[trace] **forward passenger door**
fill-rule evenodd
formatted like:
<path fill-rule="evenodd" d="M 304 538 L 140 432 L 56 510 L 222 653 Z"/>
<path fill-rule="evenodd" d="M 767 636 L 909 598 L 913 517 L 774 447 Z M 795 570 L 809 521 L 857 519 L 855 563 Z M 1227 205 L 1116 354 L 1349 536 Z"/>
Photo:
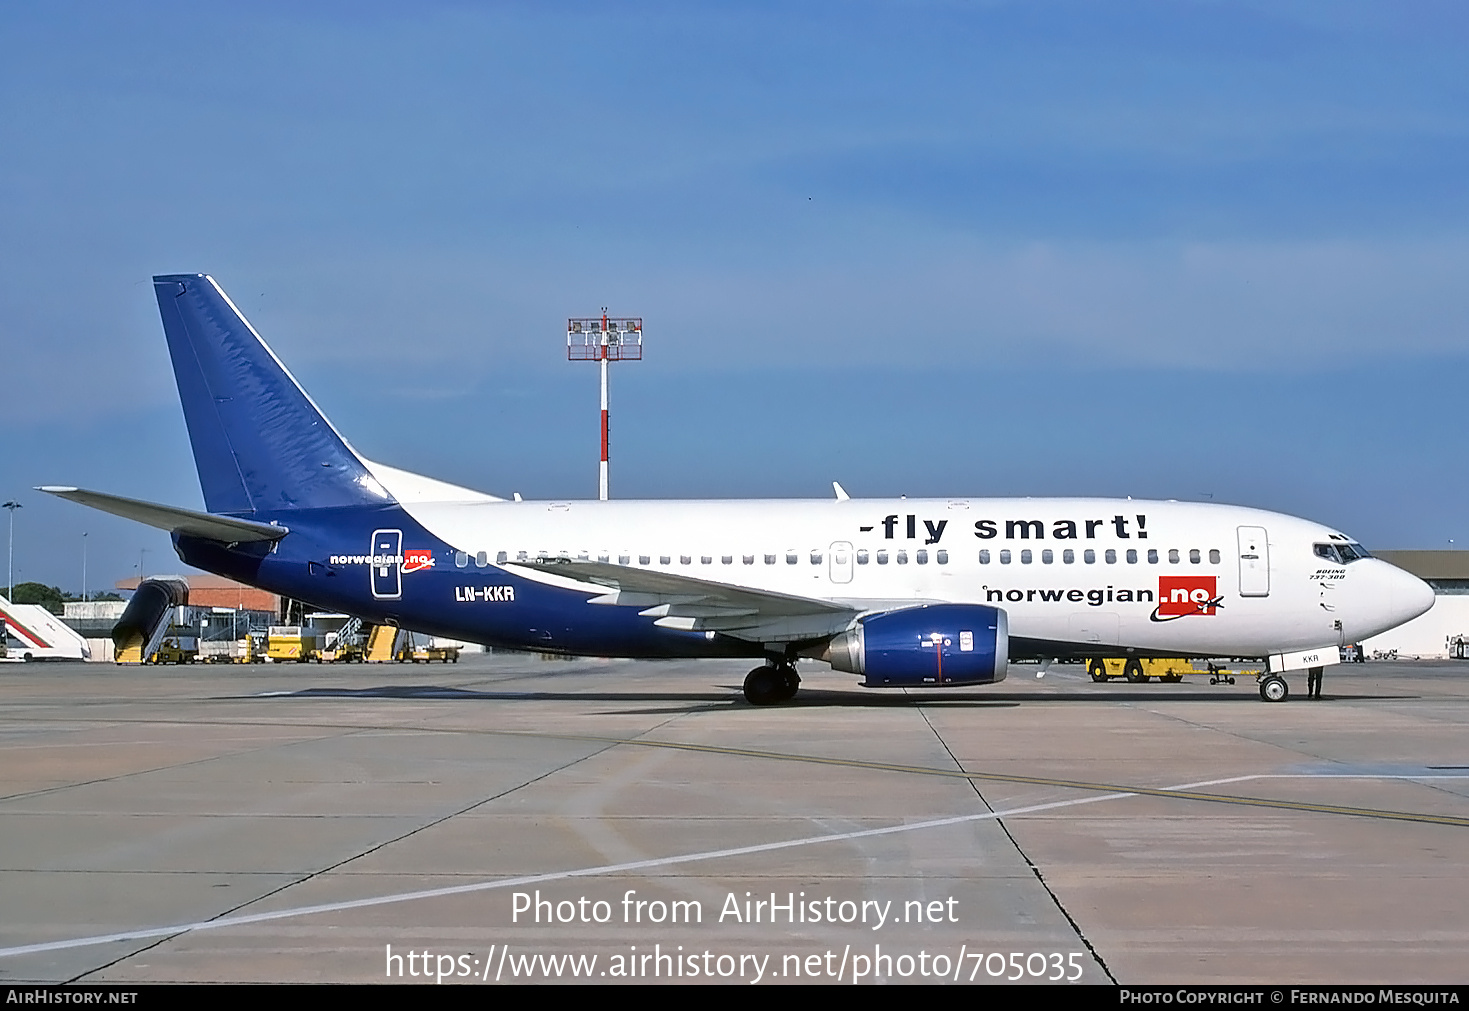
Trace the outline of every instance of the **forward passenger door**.
<path fill-rule="evenodd" d="M 1238 534 L 1240 595 L 1246 597 L 1267 597 L 1270 591 L 1268 541 L 1266 528 L 1251 526 L 1239 526 Z"/>

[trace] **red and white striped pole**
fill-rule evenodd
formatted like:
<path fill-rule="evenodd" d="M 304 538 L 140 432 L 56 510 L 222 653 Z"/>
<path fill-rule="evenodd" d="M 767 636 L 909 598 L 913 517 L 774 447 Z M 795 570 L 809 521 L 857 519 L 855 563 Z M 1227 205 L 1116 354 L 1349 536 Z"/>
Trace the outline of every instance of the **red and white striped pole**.
<path fill-rule="evenodd" d="M 604 306 L 600 317 L 572 317 L 567 320 L 568 359 L 575 361 L 597 361 L 600 368 L 600 425 L 599 500 L 609 500 L 609 363 L 615 361 L 641 360 L 643 319 L 635 317 L 609 317 Z"/>
<path fill-rule="evenodd" d="M 604 307 L 602 319 L 602 326 L 600 352 L 601 406 L 601 451 L 599 481 L 599 500 L 606 501 L 609 497 L 609 454 L 608 417 L 608 321 Z"/>

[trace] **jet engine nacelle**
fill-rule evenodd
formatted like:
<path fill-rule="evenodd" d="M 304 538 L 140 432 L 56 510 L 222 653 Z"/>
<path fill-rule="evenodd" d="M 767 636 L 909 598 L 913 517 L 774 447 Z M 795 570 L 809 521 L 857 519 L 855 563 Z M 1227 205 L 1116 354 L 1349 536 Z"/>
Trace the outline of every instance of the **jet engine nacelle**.
<path fill-rule="evenodd" d="M 864 687 L 887 687 L 971 685 L 997 682 L 1005 678 L 1008 661 L 1008 625 L 1006 613 L 998 608 L 969 604 L 943 604 L 920 606 L 868 616 L 831 640 L 820 656 L 836 669 L 865 676 Z"/>

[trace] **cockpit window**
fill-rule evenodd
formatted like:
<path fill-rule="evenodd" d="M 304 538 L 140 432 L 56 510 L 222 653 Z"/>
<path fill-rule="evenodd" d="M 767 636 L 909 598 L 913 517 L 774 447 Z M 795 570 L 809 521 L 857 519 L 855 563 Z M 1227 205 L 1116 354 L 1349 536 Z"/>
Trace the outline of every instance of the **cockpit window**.
<path fill-rule="evenodd" d="M 1346 564 L 1356 560 L 1371 557 L 1360 545 L 1354 542 L 1343 542 L 1341 543 L 1317 543 L 1313 545 L 1314 554 L 1318 557 L 1342 564 Z"/>

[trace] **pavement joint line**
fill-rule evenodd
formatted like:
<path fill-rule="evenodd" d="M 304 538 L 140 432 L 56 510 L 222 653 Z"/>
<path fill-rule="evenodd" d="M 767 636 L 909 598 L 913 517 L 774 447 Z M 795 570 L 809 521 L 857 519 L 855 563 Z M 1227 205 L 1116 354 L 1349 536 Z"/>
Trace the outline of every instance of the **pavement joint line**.
<path fill-rule="evenodd" d="M 1325 806 L 1277 805 L 1266 801 L 1182 792 L 1200 787 L 1260 778 L 1318 778 L 1309 774 L 1258 774 L 1159 788 L 1128 789 L 998 811 L 991 811 L 840 833 L 831 833 L 788 840 L 538 874 L 273 911 L 150 928 L 4 948 L 0 948 L 0 958 L 131 940 L 141 940 L 284 919 L 578 878 L 617 874 L 827 843 L 877 837 L 1036 813 L 1143 795 L 1213 798 L 1238 803 L 1260 803 L 1297 809 L 1373 813 L 1365 809 L 1332 809 Z M 1348 775 L 1327 774 L 1332 778 L 1384 779 L 1467 778 L 1463 776 L 1439 777 Z M 1406 820 L 1444 822 L 1437 816 L 1397 814 Z M 1469 819 L 1453 819 L 1447 823 L 1469 825 Z M 1076 788 L 1101 789 L 1097 784 L 1088 784 Z M 1060 786 L 1066 781 L 1042 780 Z M 1037 782 L 1035 778 L 1023 778 L 1022 782 Z M 569 735 L 535 735 L 540 736 L 573 737 Z M 626 743 L 658 744 L 654 742 L 621 742 Z M 943 770 L 927 770 L 940 775 Z"/>
<path fill-rule="evenodd" d="M 983 781 L 1013 783 L 1092 791 L 1123 792 L 1129 795 L 1185 799 L 1195 801 L 1452 826 L 1469 828 L 1469 817 L 1427 814 L 1232 795 L 1196 792 L 1196 787 L 1261 779 L 1323 779 L 1327 778 L 1428 781 L 1443 779 L 1465 779 L 1469 776 L 1396 774 L 1255 774 L 1175 787 L 1145 787 L 997 773 L 974 772 L 961 769 L 953 770 L 717 746 L 641 740 L 623 740 L 630 745 L 867 769 Z M 582 735 L 524 733 L 528 736 L 581 740 L 589 739 Z"/>
<path fill-rule="evenodd" d="M 466 894 L 577 878 L 610 875 L 814 845 L 899 834 L 1124 798 L 1131 794 L 1119 793 L 1069 799 L 1002 811 L 991 811 L 839 833 L 830 833 L 774 842 L 514 877 L 489 881 L 322 904 L 158 927 L 141 928 L 110 934 L 0 948 L 1 958 L 132 940 L 143 940 L 204 930 L 240 926 L 289 918 Z"/>
<path fill-rule="evenodd" d="M 1085 947 L 1110 982 L 1116 985 L 1118 981 L 1110 966 L 1080 924 L 1042 872 L 1039 866 L 1026 851 L 1004 820 L 999 818 L 996 823 L 1029 869 L 1037 882 L 1078 939 Z M 941 733 L 934 725 L 925 707 L 919 707 L 918 712 L 957 769 L 963 770 L 963 765 Z M 969 779 L 968 783 L 976 796 L 987 810 L 993 811 L 993 806 L 983 793 L 977 780 Z"/>
<path fill-rule="evenodd" d="M 328 874 L 368 855 L 475 809 L 571 767 L 592 756 L 588 755 L 574 758 L 558 768 L 549 770 L 489 797 L 482 797 L 468 806 L 433 819 L 393 838 L 381 841 L 362 851 L 328 866 L 312 871 L 242 902 L 211 919 L 223 920 L 230 919 L 232 913 L 263 901 L 306 883 L 324 874 Z M 138 951 L 120 955 L 104 964 L 93 967 L 66 982 L 73 983 L 164 943 L 176 934 L 155 935 L 153 943 Z M 592 755 L 611 749 L 609 747 L 593 750 Z"/>

